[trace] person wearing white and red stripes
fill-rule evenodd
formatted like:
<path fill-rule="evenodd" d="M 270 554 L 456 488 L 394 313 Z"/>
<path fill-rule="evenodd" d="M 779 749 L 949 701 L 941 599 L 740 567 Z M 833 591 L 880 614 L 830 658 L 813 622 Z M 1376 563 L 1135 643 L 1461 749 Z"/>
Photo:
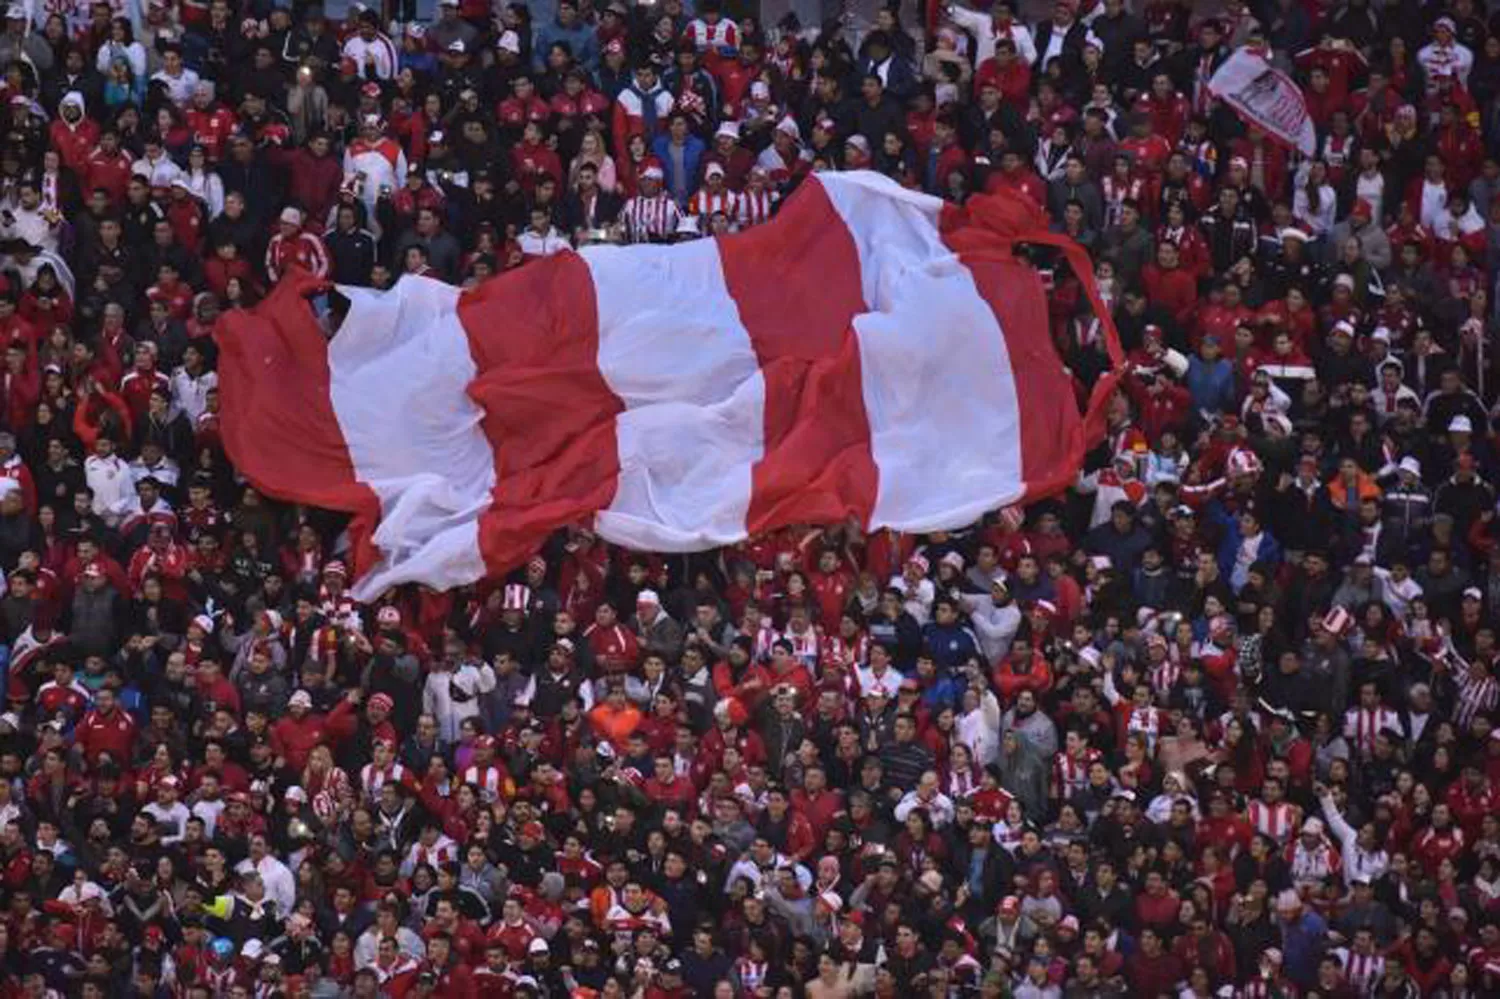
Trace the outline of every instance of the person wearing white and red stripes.
<path fill-rule="evenodd" d="M 771 186 L 769 173 L 761 166 L 751 167 L 745 186 L 736 199 L 735 214 L 730 217 L 736 229 L 745 229 L 765 223 L 771 218 L 779 196 Z"/>
<path fill-rule="evenodd" d="M 1355 929 L 1350 946 L 1332 951 L 1341 961 L 1344 981 L 1356 997 L 1372 997 L 1384 976 L 1386 957 L 1379 952 L 1374 932 L 1368 926 Z"/>
<path fill-rule="evenodd" d="M 1359 704 L 1346 712 L 1344 723 L 1344 736 L 1360 756 L 1367 759 L 1373 754 L 1376 738 L 1381 731 L 1391 729 L 1399 732 L 1401 728 L 1399 715 L 1381 701 L 1378 684 L 1364 681 L 1359 688 Z"/>
<path fill-rule="evenodd" d="M 736 220 L 739 209 L 739 195 L 727 186 L 724 167 L 720 163 L 710 162 L 704 169 L 704 186 L 692 195 L 688 203 L 688 214 L 700 219 L 700 229 L 707 231 L 707 219 L 715 214 L 721 214 L 730 220 Z"/>
<path fill-rule="evenodd" d="M 619 221 L 624 231 L 625 241 L 632 243 L 665 243 L 675 234 L 682 219 L 682 213 L 677 204 L 663 189 L 664 172 L 660 165 L 651 162 L 642 169 L 639 176 L 640 192 L 628 200 L 620 212 Z"/>
<path fill-rule="evenodd" d="M 1262 797 L 1247 803 L 1247 817 L 1255 831 L 1269 837 L 1279 846 L 1286 845 L 1300 822 L 1301 811 L 1296 805 L 1284 799 L 1284 788 L 1281 781 L 1274 777 L 1269 777 L 1263 782 Z"/>
<path fill-rule="evenodd" d="M 1466 662 L 1460 659 L 1451 665 L 1451 674 L 1458 696 L 1453 715 L 1453 722 L 1460 733 L 1469 731 L 1475 718 L 1481 714 L 1492 715 L 1500 708 L 1500 681 L 1489 667 L 1476 660 Z"/>
<path fill-rule="evenodd" d="M 265 265 L 270 281 L 277 281 L 292 268 L 299 268 L 319 278 L 325 277 L 329 270 L 328 251 L 320 236 L 303 229 L 303 214 L 298 208 L 288 206 L 279 215 L 279 230 L 270 240 L 267 247 Z"/>

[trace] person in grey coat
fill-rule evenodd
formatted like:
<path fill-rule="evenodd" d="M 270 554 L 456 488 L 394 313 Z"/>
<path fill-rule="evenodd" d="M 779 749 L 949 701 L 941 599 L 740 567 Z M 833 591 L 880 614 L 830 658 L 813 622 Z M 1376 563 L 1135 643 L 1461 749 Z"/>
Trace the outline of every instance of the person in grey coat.
<path fill-rule="evenodd" d="M 118 650 L 122 603 L 121 598 L 97 564 L 92 564 L 84 570 L 82 584 L 75 593 L 71 606 L 69 641 L 82 654 L 110 657 Z"/>
<path fill-rule="evenodd" d="M 1014 728 L 1006 731 L 1002 739 L 1000 759 L 996 763 L 1000 785 L 1020 802 L 1027 817 L 1038 818 L 1046 814 L 1048 765 Z"/>
<path fill-rule="evenodd" d="M 1356 203 L 1349 216 L 1330 230 L 1326 247 L 1332 261 L 1340 260 L 1346 240 L 1353 238 L 1359 242 L 1362 258 L 1378 270 L 1384 270 L 1390 266 L 1392 259 L 1391 245 L 1385 232 L 1372 217 L 1369 203 L 1362 200 Z"/>

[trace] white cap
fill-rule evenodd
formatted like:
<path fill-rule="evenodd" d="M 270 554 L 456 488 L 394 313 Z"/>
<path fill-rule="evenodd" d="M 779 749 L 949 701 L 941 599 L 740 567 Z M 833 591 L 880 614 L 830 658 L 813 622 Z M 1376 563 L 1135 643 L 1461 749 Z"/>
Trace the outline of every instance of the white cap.
<path fill-rule="evenodd" d="M 658 595 L 654 590 L 648 589 L 644 589 L 637 595 L 637 604 L 647 604 L 660 606 L 660 599 Z"/>
<path fill-rule="evenodd" d="M 507 30 L 500 35 L 496 43 L 496 48 L 510 53 L 519 55 L 521 48 L 520 41 L 518 33 L 513 30 Z"/>
<path fill-rule="evenodd" d="M 285 800 L 304 802 L 308 800 L 307 792 L 301 786 L 293 786 L 288 788 L 284 794 Z"/>
<path fill-rule="evenodd" d="M 1473 433 L 1473 426 L 1471 420 L 1466 416 L 1461 414 L 1452 418 L 1447 427 L 1448 432 L 1452 432 Z"/>
<path fill-rule="evenodd" d="M 305 690 L 296 690 L 290 697 L 288 701 L 289 706 L 312 707 L 312 701 L 311 695 Z"/>
<path fill-rule="evenodd" d="M 541 937 L 534 937 L 528 945 L 528 952 L 534 954 L 549 953 L 549 947 L 547 941 Z"/>
<path fill-rule="evenodd" d="M 300 226 L 302 223 L 302 214 L 298 208 L 288 206 L 281 211 L 279 218 L 282 223 Z"/>
<path fill-rule="evenodd" d="M 1415 456 L 1405 456 L 1398 464 L 1399 471 L 1412 473 L 1410 474 L 1420 477 L 1421 473 L 1421 463 Z"/>
<path fill-rule="evenodd" d="M 790 135 L 795 139 L 800 139 L 800 128 L 795 120 L 789 114 L 780 120 L 775 127 L 777 131 Z"/>
<path fill-rule="evenodd" d="M 715 133 L 715 137 L 727 137 L 732 138 L 738 141 L 740 137 L 740 128 L 737 122 L 726 121 L 721 123 Z"/>

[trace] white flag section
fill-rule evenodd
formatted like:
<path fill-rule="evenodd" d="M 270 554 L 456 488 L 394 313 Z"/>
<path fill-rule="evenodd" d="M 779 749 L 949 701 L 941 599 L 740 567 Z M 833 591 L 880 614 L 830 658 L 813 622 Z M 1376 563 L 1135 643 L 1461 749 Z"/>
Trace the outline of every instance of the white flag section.
<path fill-rule="evenodd" d="M 1264 130 L 1310 157 L 1316 150 L 1316 129 L 1308 113 L 1304 97 L 1295 81 L 1269 64 L 1261 53 L 1242 47 L 1231 55 L 1208 82 L 1211 93 L 1228 104 L 1247 122 Z"/>
<path fill-rule="evenodd" d="M 670 246 L 595 247 L 530 262 L 469 291 L 410 276 L 387 293 L 344 289 L 353 304 L 340 332 L 327 343 L 303 296 L 317 285 L 304 274 L 287 277 L 255 311 L 228 314 L 218 329 L 226 442 L 238 468 L 272 496 L 352 512 L 356 591 L 362 598 L 410 581 L 445 589 L 500 575 L 529 558 L 559 526 L 589 523 L 608 541 L 649 551 L 700 551 L 794 524 L 843 523 L 916 532 L 968 525 L 988 511 L 1055 492 L 1072 480 L 1106 402 L 1097 387 L 1084 418 L 1075 383 L 1053 348 L 1046 301 L 1036 271 L 1012 255 L 1018 241 L 1059 246 L 1098 300 L 1082 250 L 1048 230 L 1038 206 L 1017 198 L 979 196 L 960 209 L 872 174 L 820 174 L 802 184 L 772 222 L 734 236 Z M 1117 339 L 1106 317 L 1110 356 L 1121 363 Z"/>

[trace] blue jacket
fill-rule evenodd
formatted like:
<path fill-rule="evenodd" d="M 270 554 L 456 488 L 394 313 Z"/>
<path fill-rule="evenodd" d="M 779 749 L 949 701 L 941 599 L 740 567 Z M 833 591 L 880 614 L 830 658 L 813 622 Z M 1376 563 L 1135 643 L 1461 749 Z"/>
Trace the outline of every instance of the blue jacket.
<path fill-rule="evenodd" d="M 892 54 L 889 58 L 889 67 L 885 75 L 885 90 L 899 101 L 904 101 L 915 93 L 920 83 L 913 65 L 909 61 L 897 54 Z M 858 94 L 860 82 L 867 75 L 875 71 L 875 63 L 867 57 L 859 60 L 856 78 L 854 82 L 854 92 Z"/>
<path fill-rule="evenodd" d="M 1196 356 L 1189 357 L 1188 368 L 1184 377 L 1184 384 L 1191 396 L 1194 408 L 1214 414 L 1232 410 L 1234 405 L 1235 381 L 1233 368 L 1229 361 L 1222 358 L 1211 364 Z"/>
<path fill-rule="evenodd" d="M 1243 581 L 1236 582 L 1233 576 L 1239 550 L 1243 541 L 1243 537 L 1238 517 L 1232 516 L 1216 501 L 1208 505 L 1207 510 L 1211 518 L 1224 530 L 1218 553 L 1218 560 L 1221 574 L 1236 594 L 1243 587 Z M 1282 547 L 1264 525 L 1264 517 L 1262 517 L 1262 532 L 1255 560 L 1278 565 L 1282 559 Z"/>
<path fill-rule="evenodd" d="M 683 165 L 686 171 L 686 177 L 679 179 L 675 174 L 675 162 L 670 152 L 672 143 L 669 135 L 658 136 L 653 143 L 652 148 L 653 155 L 661 162 L 664 173 L 665 189 L 669 195 L 676 193 L 680 182 L 683 189 L 690 193 L 698 178 L 700 161 L 706 150 L 705 143 L 695 135 L 689 134 L 684 143 L 682 153 Z"/>
<path fill-rule="evenodd" d="M 598 56 L 597 37 L 593 29 L 578 21 L 570 28 L 563 26 L 554 19 L 548 23 L 537 32 L 533 52 L 533 66 L 538 71 L 545 70 L 547 54 L 554 43 L 562 42 L 567 44 L 575 60 L 586 69 L 593 70 L 597 64 Z"/>
<path fill-rule="evenodd" d="M 958 624 L 944 626 L 930 621 L 923 629 L 923 643 L 931 652 L 940 674 L 950 673 L 973 656 L 983 663 L 985 659 L 979 648 L 975 635 L 968 627 Z"/>

